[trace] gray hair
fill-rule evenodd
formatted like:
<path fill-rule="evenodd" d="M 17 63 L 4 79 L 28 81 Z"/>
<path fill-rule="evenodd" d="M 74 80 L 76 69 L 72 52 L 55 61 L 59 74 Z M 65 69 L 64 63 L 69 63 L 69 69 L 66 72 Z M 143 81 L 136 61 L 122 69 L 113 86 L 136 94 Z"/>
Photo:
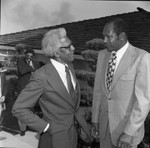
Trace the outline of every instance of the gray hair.
<path fill-rule="evenodd" d="M 42 49 L 44 54 L 49 57 L 53 57 L 54 56 L 54 52 L 58 50 L 61 46 L 60 40 L 64 37 L 66 36 L 66 30 L 63 28 L 59 28 L 57 29 L 53 29 L 47 32 L 44 36 L 42 40 Z"/>

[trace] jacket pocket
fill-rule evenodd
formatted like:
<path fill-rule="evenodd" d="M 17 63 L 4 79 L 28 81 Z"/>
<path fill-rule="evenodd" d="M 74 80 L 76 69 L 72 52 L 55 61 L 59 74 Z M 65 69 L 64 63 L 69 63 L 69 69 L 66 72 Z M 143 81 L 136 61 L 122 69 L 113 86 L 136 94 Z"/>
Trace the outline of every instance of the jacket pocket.
<path fill-rule="evenodd" d="M 55 122 L 51 122 L 50 127 L 50 132 L 49 130 L 50 134 L 51 135 L 55 133 L 60 132 L 67 129 L 67 127 L 65 125 L 56 123 Z"/>
<path fill-rule="evenodd" d="M 124 81 L 131 81 L 135 79 L 135 75 L 137 74 L 134 73 L 132 74 L 126 74 L 122 75 L 120 79 Z"/>

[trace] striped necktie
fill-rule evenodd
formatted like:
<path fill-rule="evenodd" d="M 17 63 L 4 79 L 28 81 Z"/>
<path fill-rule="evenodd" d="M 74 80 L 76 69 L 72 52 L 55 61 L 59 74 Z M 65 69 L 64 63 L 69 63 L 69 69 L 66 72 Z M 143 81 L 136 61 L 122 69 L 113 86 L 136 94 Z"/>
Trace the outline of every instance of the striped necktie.
<path fill-rule="evenodd" d="M 75 90 L 72 83 L 71 78 L 70 71 L 69 73 L 69 69 L 66 65 L 65 67 L 66 75 L 67 83 L 70 95 L 73 96 L 75 92 Z"/>
<path fill-rule="evenodd" d="M 117 55 L 116 57 L 116 52 L 114 51 L 112 52 L 111 53 L 111 57 L 109 61 L 107 70 L 106 81 L 107 90 L 110 91 L 112 81 L 113 81 L 114 72 L 115 72 L 116 61 Z"/>

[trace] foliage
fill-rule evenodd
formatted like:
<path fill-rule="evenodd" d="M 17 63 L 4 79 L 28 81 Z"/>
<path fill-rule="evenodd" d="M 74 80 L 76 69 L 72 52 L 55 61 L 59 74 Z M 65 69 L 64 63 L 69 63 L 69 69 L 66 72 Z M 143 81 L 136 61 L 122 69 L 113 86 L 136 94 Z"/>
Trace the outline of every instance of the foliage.
<path fill-rule="evenodd" d="M 76 75 L 79 80 L 87 82 L 88 86 L 81 88 L 81 99 L 80 106 L 84 109 L 82 110 L 87 110 L 84 108 L 91 108 L 92 104 L 93 94 L 94 81 L 96 68 L 96 64 L 99 51 L 99 50 L 104 48 L 104 44 L 103 40 L 99 39 L 93 39 L 93 40 L 86 42 L 86 44 L 87 50 L 83 51 L 81 54 L 87 63 L 89 68 L 88 70 L 76 70 Z M 99 147 L 99 143 L 98 145 L 96 140 L 95 140 L 89 144 L 88 144 L 79 139 L 79 144 L 78 148 L 94 148 Z M 86 122 L 90 125 L 89 127 L 89 131 L 91 131 L 91 110 L 89 111 L 88 112 L 89 118 L 90 120 L 89 120 L 85 118 Z M 93 49 L 95 50 L 90 50 Z"/>
<path fill-rule="evenodd" d="M 96 61 L 98 56 L 99 51 L 95 51 L 88 49 L 89 50 L 82 51 L 81 54 L 84 58 L 86 61 L 92 60 L 90 61 Z"/>
<path fill-rule="evenodd" d="M 87 107 L 91 107 L 92 103 L 93 91 L 93 90 L 89 88 L 90 89 L 81 89 L 81 99 L 80 106 L 85 107 L 86 106 Z M 87 94 L 87 92 L 88 92 L 88 93 Z"/>
<path fill-rule="evenodd" d="M 86 82 L 90 85 L 89 86 L 93 87 L 94 85 L 95 72 L 88 71 L 82 70 L 76 70 L 75 73 L 76 71 L 76 75 L 78 79 L 85 81 L 88 81 Z"/>
<path fill-rule="evenodd" d="M 16 67 L 17 63 L 17 56 L 16 55 L 14 56 L 7 57 L 5 58 L 6 62 L 4 66 L 6 70 L 7 68 L 6 74 L 9 75 L 16 75 L 17 73 L 17 65 Z"/>
<path fill-rule="evenodd" d="M 98 51 L 104 49 L 106 47 L 103 39 L 98 38 L 94 38 L 96 39 L 93 39 L 89 41 L 86 42 L 86 48 L 91 50 L 95 50 Z"/>
<path fill-rule="evenodd" d="M 9 75 L 17 75 L 17 69 L 13 68 L 9 68 L 8 70 L 7 68 L 6 74 Z"/>

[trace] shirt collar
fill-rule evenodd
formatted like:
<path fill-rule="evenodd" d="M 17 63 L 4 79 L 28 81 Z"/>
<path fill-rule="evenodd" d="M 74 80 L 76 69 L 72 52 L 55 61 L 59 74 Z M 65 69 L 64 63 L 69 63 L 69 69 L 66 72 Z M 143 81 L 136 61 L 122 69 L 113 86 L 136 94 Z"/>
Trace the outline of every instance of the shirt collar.
<path fill-rule="evenodd" d="M 51 63 L 57 67 L 60 68 L 60 69 L 65 67 L 65 65 L 53 59 L 50 59 Z"/>
<path fill-rule="evenodd" d="M 120 57 L 121 58 L 127 49 L 129 45 L 129 44 L 128 40 L 127 43 L 120 49 L 116 52 L 117 58 Z"/>

